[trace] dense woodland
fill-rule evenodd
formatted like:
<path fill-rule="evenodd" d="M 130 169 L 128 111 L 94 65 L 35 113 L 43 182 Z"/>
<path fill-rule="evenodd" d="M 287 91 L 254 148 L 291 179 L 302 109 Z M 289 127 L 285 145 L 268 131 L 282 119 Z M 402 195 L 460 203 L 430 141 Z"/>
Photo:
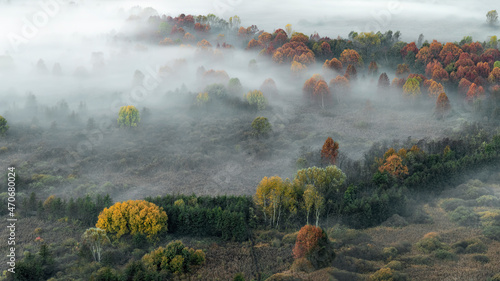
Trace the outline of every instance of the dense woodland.
<path fill-rule="evenodd" d="M 4 280 L 443 280 L 454 277 L 463 280 L 500 280 L 500 191 L 499 187 L 500 133 L 497 126 L 500 116 L 500 41 L 495 35 L 481 42 L 467 36 L 456 42 L 428 41 L 422 35 L 414 42 L 402 42 L 400 32 L 351 32 L 345 37 L 331 38 L 294 32 L 291 26 L 266 32 L 253 25 L 244 28 L 238 15 L 226 20 L 213 15 L 153 16 L 149 8 L 126 20 L 138 30 L 132 35 L 116 35 L 115 40 L 129 40 L 169 51 L 179 48 L 194 50 L 195 56 L 221 64 L 239 51 L 255 58 L 242 68 L 249 72 L 266 72 L 266 62 L 279 69 L 279 74 L 270 73 L 258 88 L 248 88 L 243 78 L 233 77 L 224 69 L 207 69 L 202 65 L 196 65 L 196 84 L 163 93 L 165 98 L 174 97 L 181 111 L 199 122 L 163 121 L 162 115 L 138 102 L 121 107 L 105 130 L 104 146 L 80 155 L 36 140 L 50 133 L 73 144 L 85 137 L 81 134 L 65 135 L 62 130 L 76 132 L 83 126 L 88 132 L 99 128 L 99 116 L 88 113 L 85 102 L 72 112 L 63 100 L 53 107 L 43 107 L 33 94 L 28 95 L 25 108 L 19 111 L 7 110 L 0 119 L 0 157 L 7 163 L 16 167 L 17 207 L 20 243 L 15 274 L 4 272 Z M 244 165 L 260 165 L 274 157 L 286 155 L 294 154 L 282 167 L 265 169 L 269 173 L 252 174 L 254 185 L 232 193 L 206 189 L 204 193 L 180 188 L 174 192 L 131 193 L 148 176 L 159 189 L 169 176 L 188 177 L 188 172 L 206 171 L 221 155 Z M 350 129 L 363 131 L 397 110 L 419 112 L 440 131 L 431 137 L 374 140 L 356 157 L 348 143 L 351 138 L 328 129 L 310 138 L 301 135 L 303 129 L 319 130 L 323 123 L 341 116 L 363 116 Z M 137 182 L 113 180 L 98 183 L 92 179 L 101 167 L 116 177 L 127 174 L 139 178 Z M 189 63 L 181 59 L 159 69 L 159 76 L 174 78 Z M 296 109 L 287 122 L 272 117 L 284 102 Z M 146 86 L 147 78 L 139 69 L 132 77 L 132 85 Z M 160 127 L 185 134 L 180 140 L 168 136 Z M 29 122 L 15 120 L 24 113 L 38 114 Z M 37 72 L 51 73 L 41 59 L 35 66 Z M 168 146 L 180 147 L 186 143 L 184 152 L 167 154 Z M 496 10 L 487 14 L 488 24 L 497 25 Z M 290 142 L 305 139 L 314 142 L 312 146 L 298 146 Z M 279 85 L 273 75 L 290 82 L 288 86 Z M 7 207 L 8 193 L 0 193 L 3 205 Z M 415 125 L 411 121 L 404 125 L 410 132 Z M 142 147 L 156 147 L 159 152 L 147 151 Z M 52 74 L 61 76 L 59 67 L 54 67 Z M 88 75 L 81 68 L 74 76 Z M 8 210 L 2 207 L 0 214 L 7 217 Z M 318 118 L 304 121 L 305 115 Z"/>

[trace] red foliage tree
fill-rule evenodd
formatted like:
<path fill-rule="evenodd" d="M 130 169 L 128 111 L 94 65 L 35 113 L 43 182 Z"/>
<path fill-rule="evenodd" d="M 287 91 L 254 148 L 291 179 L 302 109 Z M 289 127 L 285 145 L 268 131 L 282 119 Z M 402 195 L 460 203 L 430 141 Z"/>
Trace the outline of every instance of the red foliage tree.
<path fill-rule="evenodd" d="M 433 70 L 432 73 L 432 79 L 438 82 L 446 82 L 449 80 L 449 76 L 448 72 L 439 65 L 436 65 Z"/>
<path fill-rule="evenodd" d="M 406 79 L 404 78 L 399 78 L 395 77 L 392 81 L 391 86 L 396 89 L 402 89 L 405 83 L 406 83 Z"/>
<path fill-rule="evenodd" d="M 465 78 L 462 78 L 459 83 L 458 86 L 458 91 L 459 93 L 464 95 L 465 96 L 469 89 L 472 83 L 473 82 L 471 82 Z"/>
<path fill-rule="evenodd" d="M 330 100 L 330 92 L 329 88 L 327 84 L 324 80 L 319 80 L 316 84 L 313 91 L 313 98 L 317 103 L 321 103 L 321 107 L 324 108 L 324 104 Z"/>
<path fill-rule="evenodd" d="M 314 54 L 305 44 L 301 42 L 293 41 L 294 42 L 289 42 L 278 48 L 273 56 L 273 61 L 279 63 L 289 63 L 294 60 L 300 62 L 304 64 L 314 63 Z M 304 62 L 300 60 L 307 60 Z M 304 56 L 302 55 L 307 54 Z M 279 58 L 278 56 L 279 53 Z"/>
<path fill-rule="evenodd" d="M 444 63 L 447 57 L 447 56 L 451 56 L 451 58 L 449 62 L 443 64 L 447 65 L 452 62 L 457 61 L 459 57 L 462 52 L 462 50 L 456 45 L 453 43 L 449 42 L 445 44 L 445 45 L 442 49 L 439 55 L 440 60 Z"/>
<path fill-rule="evenodd" d="M 293 251 L 293 255 L 295 259 L 306 257 L 314 250 L 319 247 L 321 240 L 325 239 L 326 235 L 321 228 L 315 226 L 309 225 L 305 225 L 307 226 L 302 227 L 297 236 L 296 242 Z"/>
<path fill-rule="evenodd" d="M 328 137 L 323 146 L 321 152 L 321 156 L 322 160 L 327 162 L 333 165 L 335 165 L 338 154 L 339 144 L 336 142 L 330 137 Z"/>
<path fill-rule="evenodd" d="M 412 51 L 416 56 L 419 52 L 419 50 L 415 43 L 416 42 L 412 42 L 406 45 L 406 46 L 402 48 L 400 52 L 403 59 L 405 58 L 408 53 L 408 52 Z"/>
<path fill-rule="evenodd" d="M 476 66 L 476 71 L 479 76 L 484 78 L 488 78 L 491 71 L 490 69 L 490 65 L 486 62 L 478 62 Z"/>
<path fill-rule="evenodd" d="M 460 59 L 456 61 L 454 65 L 457 68 L 461 66 L 466 67 L 470 66 L 474 66 L 475 64 L 471 58 L 470 54 L 466 53 L 462 53 L 459 58 Z"/>

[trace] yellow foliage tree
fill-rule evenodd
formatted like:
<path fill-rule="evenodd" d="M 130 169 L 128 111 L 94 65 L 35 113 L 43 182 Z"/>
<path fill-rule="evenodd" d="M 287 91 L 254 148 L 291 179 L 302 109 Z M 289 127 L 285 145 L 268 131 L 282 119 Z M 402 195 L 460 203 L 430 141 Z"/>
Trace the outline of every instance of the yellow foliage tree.
<path fill-rule="evenodd" d="M 139 111 L 135 106 L 129 105 L 131 106 L 123 106 L 120 108 L 119 115 L 117 122 L 120 127 L 136 127 L 140 121 Z"/>
<path fill-rule="evenodd" d="M 262 208 L 266 222 L 269 218 L 269 223 L 273 226 L 278 227 L 282 211 L 286 209 L 293 211 L 293 207 L 295 202 L 295 198 L 291 182 L 287 178 L 284 182 L 278 175 L 273 177 L 264 177 L 259 184 L 257 188 L 256 193 L 254 196 L 254 201 L 258 206 Z"/>
<path fill-rule="evenodd" d="M 137 233 L 144 234 L 151 240 L 157 236 L 160 233 L 167 230 L 167 223 L 168 217 L 164 210 L 153 203 L 142 200 L 131 200 L 123 202 L 118 202 L 108 208 L 105 208 L 99 215 L 96 227 L 103 229 L 108 233 L 115 233 L 117 239 L 126 234 L 130 234 L 133 235 Z"/>

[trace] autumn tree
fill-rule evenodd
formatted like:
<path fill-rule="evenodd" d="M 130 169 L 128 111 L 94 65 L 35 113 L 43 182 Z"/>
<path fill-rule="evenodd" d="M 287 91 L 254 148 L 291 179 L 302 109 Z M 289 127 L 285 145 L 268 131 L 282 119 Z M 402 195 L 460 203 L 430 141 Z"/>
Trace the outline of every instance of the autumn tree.
<path fill-rule="evenodd" d="M 487 11 L 486 18 L 486 22 L 490 25 L 496 25 L 498 22 L 498 14 L 496 10 L 492 10 L 488 12 Z"/>
<path fill-rule="evenodd" d="M 349 64 L 347 68 L 345 73 L 345 77 L 349 77 L 349 80 L 353 80 L 357 78 L 357 72 L 356 68 L 353 64 Z"/>
<path fill-rule="evenodd" d="M 339 75 L 335 78 L 330 80 L 329 85 L 330 83 L 330 87 L 337 97 L 337 99 L 340 95 L 344 95 L 350 92 L 350 83 L 348 79 L 341 75 Z"/>
<path fill-rule="evenodd" d="M 458 92 L 462 94 L 463 96 L 467 96 L 466 95 L 472 83 L 468 80 L 466 78 L 462 78 L 459 83 L 458 86 Z"/>
<path fill-rule="evenodd" d="M 120 109 L 118 118 L 117 120 L 118 124 L 121 128 L 124 127 L 137 127 L 140 121 L 139 110 L 134 106 L 122 106 Z"/>
<path fill-rule="evenodd" d="M 431 81 L 431 83 L 428 89 L 428 93 L 429 97 L 433 98 L 437 98 L 440 94 L 444 92 L 444 87 L 439 83 L 435 81 Z"/>
<path fill-rule="evenodd" d="M 411 78 L 407 80 L 406 81 L 403 87 L 403 94 L 408 97 L 412 97 L 414 98 L 421 95 L 421 89 L 420 91 L 419 81 L 415 78 Z"/>
<path fill-rule="evenodd" d="M 380 90 L 384 90 L 389 88 L 390 84 L 390 83 L 389 79 L 386 73 L 384 72 L 379 76 L 378 83 L 378 89 Z"/>
<path fill-rule="evenodd" d="M 407 166 L 403 165 L 401 157 L 395 153 L 385 159 L 385 161 L 382 166 L 380 166 L 378 170 L 382 173 L 386 172 L 396 178 L 402 178 L 404 175 L 408 175 L 408 170 Z"/>
<path fill-rule="evenodd" d="M 297 40 L 298 41 L 293 41 L 283 44 L 281 47 L 277 48 L 275 52 L 272 57 L 272 60 L 276 63 L 282 64 L 283 63 L 291 63 L 292 61 L 296 61 L 306 65 L 314 63 L 315 61 L 314 53 L 308 48 L 306 44 L 302 42 Z"/>
<path fill-rule="evenodd" d="M 403 59 L 407 56 L 409 52 L 413 52 L 415 55 L 418 54 L 419 50 L 416 45 L 415 42 L 410 42 L 412 43 L 407 44 L 400 52 Z"/>
<path fill-rule="evenodd" d="M 272 177 L 264 177 L 257 187 L 256 193 L 254 196 L 254 203 L 261 208 L 264 214 L 264 218 L 266 222 L 268 221 L 271 226 L 278 228 L 282 212 L 288 209 L 289 210 L 294 206 L 293 202 L 294 198 L 290 182 L 287 178 L 284 182 L 279 176 Z"/>
<path fill-rule="evenodd" d="M 447 96 L 443 91 L 438 97 L 436 101 L 436 105 L 435 112 L 438 118 L 442 118 L 450 111 L 451 107 L 450 103 Z"/>
<path fill-rule="evenodd" d="M 254 39 L 251 39 L 247 45 L 246 50 L 260 50 L 265 47 L 264 46 L 261 42 Z"/>
<path fill-rule="evenodd" d="M 159 234 L 167 230 L 167 221 L 168 217 L 163 209 L 152 203 L 142 200 L 131 200 L 123 202 L 118 202 L 108 208 L 105 208 L 99 215 L 96 227 L 103 229 L 108 233 L 115 233 L 116 239 L 126 234 L 130 234 L 133 235 L 137 233 L 144 234 L 151 240 L 155 238 Z"/>
<path fill-rule="evenodd" d="M 103 249 L 106 245 L 110 244 L 110 241 L 106 234 L 105 230 L 98 228 L 89 228 L 84 232 L 82 236 L 82 240 L 83 244 L 88 246 L 92 253 L 93 257 L 96 262 L 100 262 Z"/>
<path fill-rule="evenodd" d="M 368 74 L 375 77 L 377 75 L 378 69 L 377 63 L 375 61 L 371 61 L 368 68 Z"/>
<path fill-rule="evenodd" d="M 246 99 L 248 103 L 252 106 L 257 108 L 257 110 L 264 110 L 266 107 L 268 102 L 267 101 L 262 92 L 258 90 L 252 90 L 254 91 L 249 91 L 245 96 Z"/>
<path fill-rule="evenodd" d="M 307 225 L 302 227 L 297 236 L 296 242 L 293 251 L 293 255 L 296 260 L 304 258 L 311 262 L 312 265 L 317 269 L 330 266 L 335 258 L 335 254 L 326 234 L 321 228 L 315 226 Z"/>
<path fill-rule="evenodd" d="M 7 120 L 2 116 L 0 116 L 0 136 L 4 136 L 9 128 L 9 126 L 7 124 Z"/>
<path fill-rule="evenodd" d="M 271 78 L 267 78 L 262 84 L 259 89 L 266 95 L 271 96 L 277 96 L 278 94 L 278 89 L 277 89 L 275 81 Z"/>
<path fill-rule="evenodd" d="M 307 220 L 307 224 L 309 224 L 309 216 L 310 212 L 313 208 L 314 206 L 314 212 L 316 220 L 316 227 L 318 227 L 319 222 L 319 218 L 324 207 L 325 201 L 324 197 L 320 194 L 315 186 L 309 184 L 308 186 L 307 184 L 303 195 L 304 203 L 304 205 L 306 209 Z"/>
<path fill-rule="evenodd" d="M 346 179 L 346 175 L 338 168 L 335 166 L 331 165 L 324 168 L 312 167 L 305 169 L 298 170 L 293 182 L 304 189 L 306 185 L 310 184 L 315 186 L 320 194 L 326 199 L 324 200 L 334 199 L 335 194 L 339 193 L 343 186 Z"/>
<path fill-rule="evenodd" d="M 483 96 L 484 94 L 484 88 L 475 84 L 476 83 L 472 83 L 470 86 L 466 96 L 466 100 L 470 102 L 474 101 L 474 100 Z"/>
<path fill-rule="evenodd" d="M 396 72 L 396 76 L 399 77 L 406 77 L 409 73 L 410 75 L 410 70 L 408 65 L 403 63 L 404 64 L 398 64 Z"/>
<path fill-rule="evenodd" d="M 500 83 L 500 67 L 495 67 L 490 73 L 488 77 L 488 82 L 492 84 L 499 83 Z"/>
<path fill-rule="evenodd" d="M 291 65 L 291 71 L 294 76 L 299 76 L 306 72 L 307 70 L 307 66 L 299 62 L 295 61 L 293 61 Z"/>
<path fill-rule="evenodd" d="M 325 69 L 331 70 L 336 72 L 341 73 L 343 68 L 342 62 L 335 58 L 330 59 L 332 60 L 325 60 L 325 64 L 324 62 L 323 67 Z"/>
<path fill-rule="evenodd" d="M 328 137 L 323 146 L 321 152 L 321 157 L 322 159 L 330 164 L 335 165 L 336 159 L 338 155 L 339 144 L 336 142 L 330 137 Z"/>
<path fill-rule="evenodd" d="M 313 91 L 313 99 L 317 101 L 319 103 L 320 99 L 321 101 L 321 107 L 324 108 L 325 100 L 328 101 L 330 97 L 330 92 L 329 88 L 327 84 L 324 80 L 321 80 L 316 83 L 316 84 Z"/>
<path fill-rule="evenodd" d="M 363 65 L 363 61 L 360 55 L 354 50 L 350 49 L 346 49 L 341 53 L 340 57 L 340 61 L 344 64 L 348 64 L 346 65 L 352 64 L 355 66 L 361 67 Z"/>

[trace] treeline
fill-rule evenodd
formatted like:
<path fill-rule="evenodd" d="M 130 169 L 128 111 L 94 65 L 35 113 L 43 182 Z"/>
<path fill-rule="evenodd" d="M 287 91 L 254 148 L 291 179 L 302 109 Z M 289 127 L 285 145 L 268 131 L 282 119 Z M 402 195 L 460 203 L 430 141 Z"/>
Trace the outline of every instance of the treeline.
<path fill-rule="evenodd" d="M 26 197 L 22 200 L 22 204 L 20 210 L 20 214 L 24 216 L 36 216 L 41 219 L 46 219 L 55 220 L 65 218 L 79 222 L 82 226 L 94 226 L 97 222 L 98 216 L 103 209 L 111 206 L 113 202 L 111 198 L 108 194 L 104 195 L 96 195 L 94 198 L 89 195 L 75 199 L 71 198 L 68 200 L 52 195 L 43 201 L 37 198 L 36 193 L 32 192 L 29 198 Z"/>
<path fill-rule="evenodd" d="M 214 196 L 216 197 L 204 196 L 197 197 L 194 195 L 189 196 L 183 195 L 166 195 L 162 197 L 148 198 L 144 199 L 163 208 L 168 215 L 168 232 L 178 234 L 200 236 L 213 236 L 222 238 L 224 240 L 243 241 L 247 239 L 249 228 L 254 227 L 255 223 L 253 212 L 253 202 L 250 197 L 242 196 Z"/>

